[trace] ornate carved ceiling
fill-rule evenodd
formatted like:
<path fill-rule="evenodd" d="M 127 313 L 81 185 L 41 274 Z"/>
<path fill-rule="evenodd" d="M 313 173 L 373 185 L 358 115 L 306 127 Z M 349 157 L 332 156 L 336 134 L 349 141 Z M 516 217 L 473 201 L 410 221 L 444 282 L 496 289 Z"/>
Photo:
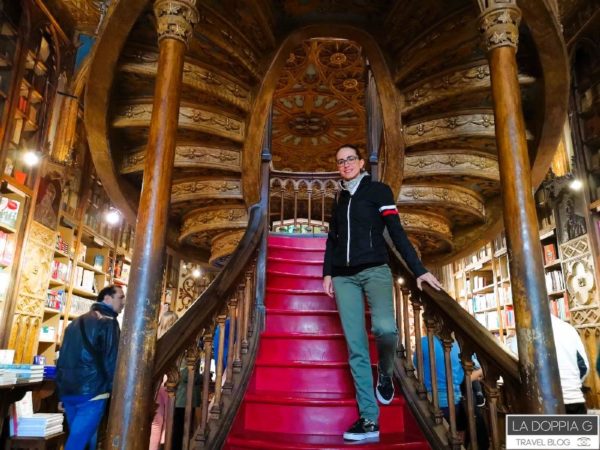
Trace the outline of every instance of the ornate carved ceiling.
<path fill-rule="evenodd" d="M 272 148 L 274 169 L 296 172 L 327 172 L 335 169 L 335 150 L 344 143 L 354 143 L 364 147 L 366 133 L 365 128 L 366 123 L 364 102 L 365 94 L 365 63 L 361 53 L 361 49 L 356 43 L 345 40 L 315 40 L 306 41 L 291 52 L 278 80 L 273 101 Z"/>
<path fill-rule="evenodd" d="M 327 172 L 335 170 L 334 151 L 341 143 L 366 144 L 365 86 L 367 57 L 356 40 L 328 38 L 327 27 L 342 23 L 366 30 L 375 38 L 385 56 L 398 93 L 405 149 L 403 185 L 398 197 L 404 225 L 424 256 L 453 255 L 464 250 L 498 222 L 500 189 L 490 86 L 490 73 L 478 33 L 477 11 L 472 0 L 285 0 L 281 1 L 197 0 L 200 17 L 186 56 L 177 141 L 171 215 L 172 226 L 179 228 L 179 242 L 211 251 L 211 263 L 222 264 L 241 236 L 247 220 L 244 186 L 244 145 L 252 131 L 248 126 L 254 106 L 265 99 L 256 98 L 277 48 L 291 30 L 304 25 L 325 24 L 317 37 L 296 40 L 274 79 L 272 140 L 273 168 L 293 172 Z M 142 14 L 123 48 L 112 93 L 112 107 L 108 117 L 110 148 L 116 178 L 139 189 L 152 107 L 153 86 L 157 68 L 156 34 L 151 14 Z M 541 71 L 538 56 L 527 28 L 523 28 L 519 56 L 520 76 L 529 142 L 538 146 L 545 110 Z M 290 185 L 284 191 L 284 219 L 293 218 L 294 189 Z M 279 220 L 281 188 L 273 191 L 271 215 Z M 299 188 L 300 214 L 308 214 L 305 186 Z M 322 195 L 315 191 L 311 214 L 320 216 Z M 333 195 L 330 186 L 325 197 L 327 212 Z M 83 0 L 60 0 L 62 4 L 88 4 Z"/>

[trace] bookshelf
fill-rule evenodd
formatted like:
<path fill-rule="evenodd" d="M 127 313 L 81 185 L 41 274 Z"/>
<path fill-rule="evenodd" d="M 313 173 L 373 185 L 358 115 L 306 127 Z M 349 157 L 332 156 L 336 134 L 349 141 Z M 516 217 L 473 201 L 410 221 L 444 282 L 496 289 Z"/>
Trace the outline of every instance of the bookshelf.
<path fill-rule="evenodd" d="M 483 247 L 466 257 L 454 262 L 451 266 L 443 271 L 444 274 L 453 274 L 453 283 L 445 283 L 450 291 L 455 293 L 455 297 L 462 307 L 472 315 L 485 327 L 493 333 L 500 341 L 504 342 L 506 338 L 514 333 L 515 326 L 510 285 L 510 275 L 504 235 L 501 234 Z"/>

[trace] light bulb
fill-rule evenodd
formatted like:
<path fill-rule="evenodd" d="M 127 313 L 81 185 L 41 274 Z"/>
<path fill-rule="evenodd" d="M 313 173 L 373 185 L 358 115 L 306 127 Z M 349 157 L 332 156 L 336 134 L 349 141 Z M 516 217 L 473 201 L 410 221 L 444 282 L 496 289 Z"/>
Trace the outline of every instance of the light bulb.
<path fill-rule="evenodd" d="M 118 211 L 113 209 L 112 209 L 105 214 L 105 221 L 111 225 L 117 224 L 118 223 L 120 219 L 120 215 Z"/>
<path fill-rule="evenodd" d="M 199 278 L 201 274 L 200 270 L 196 268 L 192 272 L 192 276 L 195 278 Z"/>
<path fill-rule="evenodd" d="M 32 167 L 38 164 L 40 160 L 40 157 L 37 152 L 33 151 L 27 151 L 23 156 L 23 160 L 26 165 L 30 167 Z"/>
<path fill-rule="evenodd" d="M 404 283 L 404 279 L 401 277 L 400 276 L 397 280 L 397 282 L 399 285 L 403 285 Z"/>
<path fill-rule="evenodd" d="M 569 185 L 569 186 L 571 190 L 578 191 L 582 189 L 583 185 L 583 183 L 578 179 L 574 179 Z"/>

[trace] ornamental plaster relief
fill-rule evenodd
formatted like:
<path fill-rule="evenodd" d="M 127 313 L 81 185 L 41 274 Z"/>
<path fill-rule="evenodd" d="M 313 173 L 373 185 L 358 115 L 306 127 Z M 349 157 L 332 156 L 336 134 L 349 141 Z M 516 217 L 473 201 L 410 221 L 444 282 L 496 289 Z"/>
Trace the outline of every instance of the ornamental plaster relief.
<path fill-rule="evenodd" d="M 401 189 L 397 202 L 400 204 L 405 203 L 416 204 L 441 203 L 447 208 L 452 209 L 457 208 L 465 211 L 482 218 L 485 214 L 485 207 L 482 197 L 476 193 L 470 190 L 456 186 L 442 186 L 410 185 L 404 184 Z"/>
<path fill-rule="evenodd" d="M 414 87 L 407 89 L 403 94 L 405 105 L 403 109 L 403 113 L 408 113 L 422 106 L 445 100 L 450 97 L 461 95 L 471 92 L 487 89 L 491 89 L 490 69 L 488 65 L 485 63 L 472 67 L 452 72 L 436 77 Z M 523 74 L 519 74 L 519 83 L 522 85 L 532 84 L 536 78 Z"/>
<path fill-rule="evenodd" d="M 235 251 L 245 232 L 245 230 L 237 230 L 218 234 L 212 239 L 211 246 L 211 254 L 209 262 L 212 265 L 217 265 L 222 266 L 233 252 Z"/>
<path fill-rule="evenodd" d="M 450 222 L 444 216 L 428 213 L 412 213 L 401 211 L 400 214 L 401 225 L 407 230 L 422 231 L 433 233 L 440 235 L 442 238 L 450 240 L 452 237 Z"/>
<path fill-rule="evenodd" d="M 245 125 L 241 120 L 235 119 L 221 114 L 200 109 L 189 106 L 181 106 L 179 113 L 179 128 L 203 132 L 231 139 L 237 142 L 243 142 L 245 134 Z M 139 127 L 149 127 L 153 108 L 151 104 L 135 104 L 131 105 L 124 105 L 119 108 L 113 120 L 113 126 L 118 128 Z"/>
<path fill-rule="evenodd" d="M 488 154 L 451 150 L 440 152 L 426 152 L 415 154 L 407 155 L 405 161 L 405 166 L 404 177 L 407 178 L 441 175 L 458 176 L 470 176 L 499 181 L 499 168 L 497 159 L 493 156 Z"/>
<path fill-rule="evenodd" d="M 183 77 L 182 82 L 184 86 L 188 86 L 194 89 L 217 97 L 239 108 L 244 111 L 249 111 L 251 102 L 249 90 L 241 83 L 232 81 L 228 78 L 222 75 L 219 70 L 215 68 L 203 67 L 197 64 L 185 62 L 183 70 Z M 152 77 L 156 76 L 158 64 L 157 57 L 149 61 L 138 62 L 130 61 L 123 63 L 120 67 L 121 72 L 134 74 Z"/>
<path fill-rule="evenodd" d="M 198 209 L 187 214 L 183 219 L 179 240 L 180 242 L 185 240 L 193 234 L 199 234 L 211 231 L 232 229 L 239 228 L 246 228 L 248 220 L 248 215 L 246 207 L 241 205 L 227 205 L 223 206 L 216 206 Z"/>
<path fill-rule="evenodd" d="M 406 145 L 410 146 L 462 136 L 475 136 L 495 138 L 494 115 L 491 113 L 470 114 L 459 115 L 432 120 L 409 124 L 405 127 L 404 132 Z"/>
<path fill-rule="evenodd" d="M 213 198 L 237 198 L 242 199 L 241 186 L 241 180 L 237 179 L 213 179 L 211 180 L 183 180 L 173 182 L 171 193 L 171 202 L 174 203 L 196 199 Z"/>
<path fill-rule="evenodd" d="M 241 153 L 237 150 L 224 149 L 190 145 L 177 145 L 175 152 L 175 160 L 174 165 L 178 168 L 215 168 L 239 172 L 241 171 Z M 123 159 L 120 169 L 120 174 L 139 172 L 143 171 L 146 152 L 145 148 L 142 147 L 127 154 Z"/>

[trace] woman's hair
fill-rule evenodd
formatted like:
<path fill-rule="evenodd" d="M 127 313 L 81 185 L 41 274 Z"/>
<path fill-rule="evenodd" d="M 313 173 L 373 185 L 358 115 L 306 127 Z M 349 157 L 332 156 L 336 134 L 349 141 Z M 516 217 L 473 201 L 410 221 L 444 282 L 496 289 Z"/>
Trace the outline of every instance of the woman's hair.
<path fill-rule="evenodd" d="M 163 313 L 159 319 L 157 337 L 161 337 L 178 319 L 178 315 L 174 312 L 168 310 Z"/>
<path fill-rule="evenodd" d="M 341 149 L 345 148 L 349 148 L 353 150 L 355 152 L 359 159 L 364 159 L 361 153 L 361 151 L 357 146 L 350 144 L 344 144 L 339 147 L 338 147 L 336 151 L 336 156 Z"/>

